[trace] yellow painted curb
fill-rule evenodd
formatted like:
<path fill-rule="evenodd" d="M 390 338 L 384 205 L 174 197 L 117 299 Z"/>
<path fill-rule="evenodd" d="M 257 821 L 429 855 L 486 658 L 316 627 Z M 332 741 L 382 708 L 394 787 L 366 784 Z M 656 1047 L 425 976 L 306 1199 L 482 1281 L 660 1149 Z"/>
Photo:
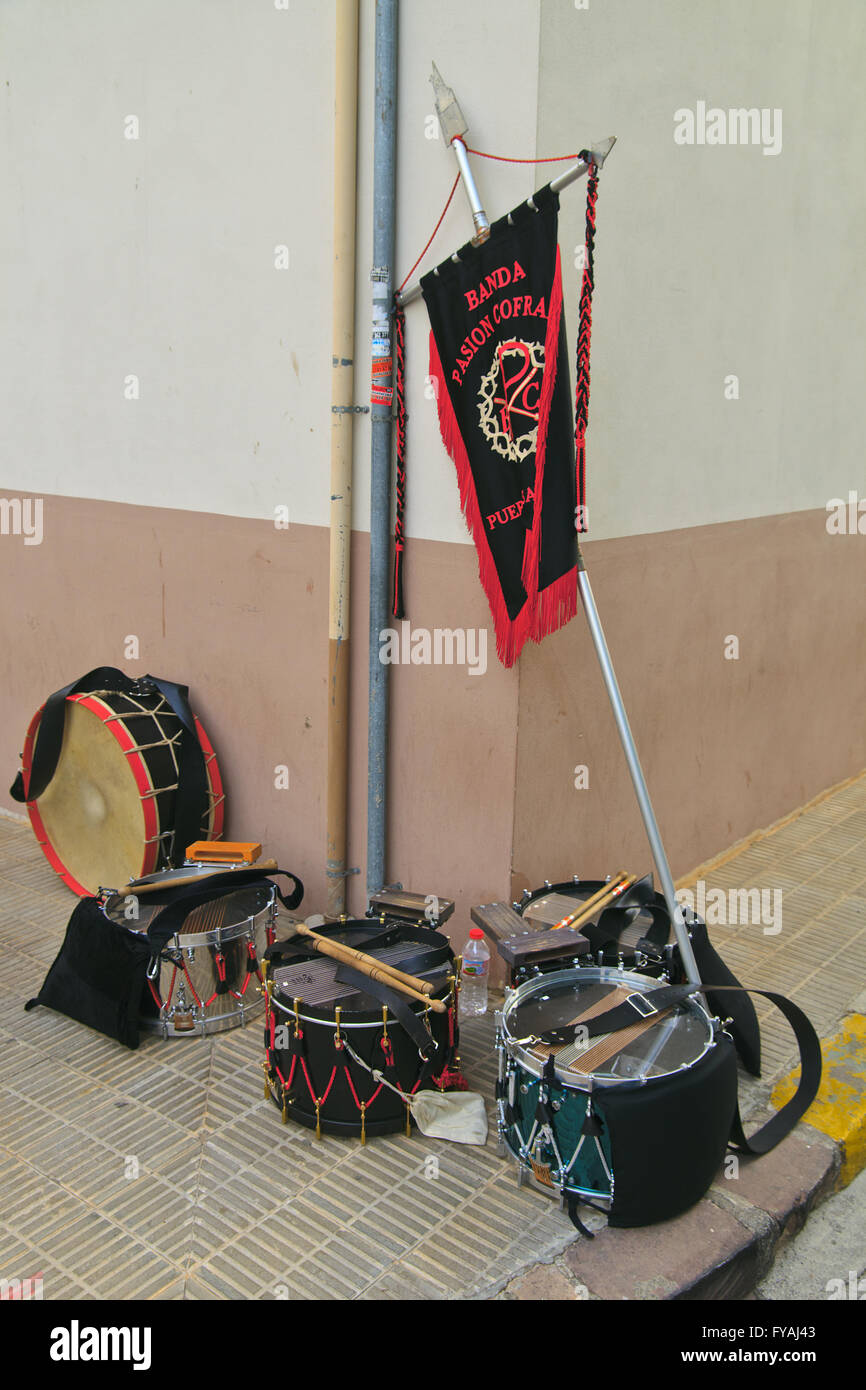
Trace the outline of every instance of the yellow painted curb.
<path fill-rule="evenodd" d="M 818 1095 L 803 1120 L 828 1136 L 841 1145 L 842 1166 L 837 1185 L 843 1188 L 866 1167 L 866 1016 L 854 1013 L 843 1021 L 841 1032 L 832 1038 L 822 1040 L 823 1073 Z M 771 1097 L 772 1103 L 779 1107 L 793 1095 L 799 1071 L 776 1083 Z"/>

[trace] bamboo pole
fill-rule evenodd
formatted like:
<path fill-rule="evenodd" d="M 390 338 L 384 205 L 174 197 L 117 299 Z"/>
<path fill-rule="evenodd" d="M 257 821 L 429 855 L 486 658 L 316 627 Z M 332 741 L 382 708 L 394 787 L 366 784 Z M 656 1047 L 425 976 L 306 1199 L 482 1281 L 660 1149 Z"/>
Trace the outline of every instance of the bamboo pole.
<path fill-rule="evenodd" d="M 350 571 L 352 508 L 352 467 L 354 384 L 354 325 L 358 35 L 359 0 L 336 0 L 334 215 L 330 480 L 330 548 L 328 677 L 327 852 L 327 910 L 330 915 L 341 915 L 345 909 L 347 856 L 347 819 Z"/>

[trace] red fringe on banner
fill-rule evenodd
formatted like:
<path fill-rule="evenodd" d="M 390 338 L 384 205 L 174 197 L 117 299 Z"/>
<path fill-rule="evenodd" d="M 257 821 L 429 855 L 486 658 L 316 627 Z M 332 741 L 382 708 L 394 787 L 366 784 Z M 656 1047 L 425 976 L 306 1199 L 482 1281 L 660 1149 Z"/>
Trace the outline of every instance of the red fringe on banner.
<path fill-rule="evenodd" d="M 445 379 L 434 336 L 430 334 L 429 372 L 435 383 L 440 431 L 444 446 L 455 465 L 458 478 L 461 508 L 477 550 L 480 580 L 492 614 L 498 657 L 504 666 L 512 667 L 528 637 L 538 642 L 575 616 L 577 605 L 576 566 L 542 591 L 538 591 L 538 566 L 541 531 L 541 503 L 548 424 L 558 364 L 558 349 L 562 302 L 562 287 L 559 249 L 551 297 L 545 345 L 545 364 L 540 398 L 532 528 L 526 537 L 521 580 L 527 592 L 527 600 L 514 620 L 509 619 L 480 511 L 467 451 L 458 425 Z"/>
<path fill-rule="evenodd" d="M 509 619 L 479 508 L 468 456 L 451 401 L 434 337 L 431 331 L 429 369 L 435 381 L 440 431 L 444 446 L 456 466 L 462 511 L 475 544 L 479 563 L 479 577 L 492 614 L 498 658 L 507 667 L 512 666 L 532 629 L 532 605 L 528 599 L 514 621 Z"/>

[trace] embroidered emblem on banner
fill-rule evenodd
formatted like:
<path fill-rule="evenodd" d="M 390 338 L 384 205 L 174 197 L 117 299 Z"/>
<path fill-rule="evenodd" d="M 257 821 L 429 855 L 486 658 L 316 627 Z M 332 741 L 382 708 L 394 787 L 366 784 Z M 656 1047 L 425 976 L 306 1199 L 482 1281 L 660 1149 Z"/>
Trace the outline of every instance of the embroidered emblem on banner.
<path fill-rule="evenodd" d="M 492 368 L 481 380 L 478 398 L 481 429 L 493 450 L 506 458 L 518 463 L 536 450 L 540 396 L 544 366 L 544 345 L 540 342 L 527 342 L 515 339 L 498 344 Z"/>

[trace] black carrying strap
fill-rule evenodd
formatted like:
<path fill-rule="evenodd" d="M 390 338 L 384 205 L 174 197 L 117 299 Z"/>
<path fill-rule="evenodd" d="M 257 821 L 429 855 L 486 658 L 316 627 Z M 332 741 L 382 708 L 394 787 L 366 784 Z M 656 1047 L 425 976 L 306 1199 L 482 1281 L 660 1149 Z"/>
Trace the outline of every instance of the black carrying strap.
<path fill-rule="evenodd" d="M 62 747 L 65 724 L 67 698 L 72 695 L 99 690 L 115 691 L 129 696 L 146 684 L 152 685 L 165 699 L 182 726 L 178 752 L 178 779 L 174 815 L 174 859 L 181 857 L 187 846 L 200 837 L 202 824 L 209 809 L 207 768 L 189 702 L 189 688 L 148 675 L 133 679 L 116 668 L 100 666 L 49 696 L 44 705 L 35 742 L 28 786 L 25 791 L 22 770 L 17 776 L 10 790 L 11 797 L 20 803 L 36 801 L 44 792 L 53 778 Z"/>
<path fill-rule="evenodd" d="M 240 887 L 263 882 L 277 876 L 283 876 L 291 880 L 295 887 L 287 897 L 275 886 L 278 898 L 287 909 L 292 910 L 300 904 L 304 891 L 303 883 L 296 875 L 284 870 L 247 869 L 243 870 L 228 870 L 199 884 L 195 883 L 172 891 L 171 899 L 148 924 L 147 936 L 155 950 L 159 950 L 179 931 L 189 914 L 194 908 L 230 895 Z"/>
<path fill-rule="evenodd" d="M 611 905 L 603 910 L 597 922 L 584 924 L 580 929 L 587 938 L 594 954 L 612 947 L 615 956 L 618 952 L 621 935 L 642 913 L 652 916 L 652 924 L 642 940 L 657 948 L 660 957 L 668 941 L 670 933 L 670 918 L 666 907 L 662 908 L 656 901 L 652 875 L 649 874 L 634 884 Z"/>
<path fill-rule="evenodd" d="M 822 1075 L 822 1058 L 820 1042 L 811 1022 L 799 1006 L 778 993 L 739 986 L 689 983 L 664 987 L 645 993 L 634 992 L 630 999 L 579 1025 L 587 1039 L 617 1031 L 685 1001 L 691 995 L 698 992 L 715 995 L 734 992 L 757 995 L 766 998 L 779 1008 L 791 1026 L 798 1044 L 801 1073 L 796 1092 L 776 1114 L 748 1139 L 744 1133 L 738 1107 L 735 1112 L 731 1130 L 731 1146 L 748 1155 L 762 1155 L 774 1148 L 793 1128 L 815 1099 Z M 555 1043 L 573 1042 L 575 1034 L 574 1026 L 544 1032 L 543 1041 Z"/>
<path fill-rule="evenodd" d="M 416 1014 L 410 1005 L 407 997 L 380 981 L 375 980 L 348 964 L 338 964 L 335 978 L 340 982 L 353 985 L 366 994 L 376 999 L 393 1013 L 426 1061 L 433 1055 L 439 1046 L 423 1023 L 423 1016 Z"/>

